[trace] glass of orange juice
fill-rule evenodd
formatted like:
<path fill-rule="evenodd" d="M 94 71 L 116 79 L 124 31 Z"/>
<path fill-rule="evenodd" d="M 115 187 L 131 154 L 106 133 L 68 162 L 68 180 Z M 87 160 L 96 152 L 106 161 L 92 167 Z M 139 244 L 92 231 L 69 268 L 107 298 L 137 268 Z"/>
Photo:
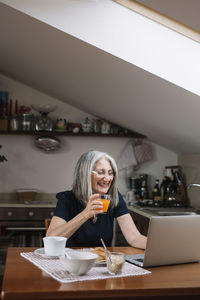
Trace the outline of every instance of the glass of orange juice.
<path fill-rule="evenodd" d="M 103 206 L 103 207 L 102 209 L 105 214 L 106 213 L 108 209 L 110 202 L 110 201 L 111 198 L 109 194 L 104 194 L 106 195 L 99 195 L 99 198 L 95 199 L 102 202 Z M 101 210 L 101 209 L 97 208 L 99 209 L 95 209 L 97 210 Z"/>

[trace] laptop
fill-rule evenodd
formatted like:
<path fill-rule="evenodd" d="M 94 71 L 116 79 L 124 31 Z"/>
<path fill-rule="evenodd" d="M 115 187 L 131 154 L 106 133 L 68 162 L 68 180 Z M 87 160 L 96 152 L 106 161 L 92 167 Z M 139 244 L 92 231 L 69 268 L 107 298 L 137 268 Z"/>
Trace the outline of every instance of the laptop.
<path fill-rule="evenodd" d="M 152 216 L 150 220 L 149 225 L 147 237 L 147 244 L 146 249 L 144 254 L 128 255 L 125 256 L 126 261 L 132 263 L 141 267 L 150 267 L 163 265 L 167 265 L 187 263 L 196 262 L 200 261 L 200 215 L 181 215 L 177 216 Z"/>

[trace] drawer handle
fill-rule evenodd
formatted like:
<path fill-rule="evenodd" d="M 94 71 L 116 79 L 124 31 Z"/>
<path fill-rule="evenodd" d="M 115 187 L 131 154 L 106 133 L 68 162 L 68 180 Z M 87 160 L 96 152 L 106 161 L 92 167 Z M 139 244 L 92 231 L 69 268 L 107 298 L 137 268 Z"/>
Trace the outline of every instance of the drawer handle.
<path fill-rule="evenodd" d="M 30 212 L 27 214 L 31 217 L 34 216 L 34 212 L 30 211 L 32 212 Z"/>
<path fill-rule="evenodd" d="M 8 216 L 12 216 L 13 214 L 13 212 L 9 211 L 8 214 Z"/>

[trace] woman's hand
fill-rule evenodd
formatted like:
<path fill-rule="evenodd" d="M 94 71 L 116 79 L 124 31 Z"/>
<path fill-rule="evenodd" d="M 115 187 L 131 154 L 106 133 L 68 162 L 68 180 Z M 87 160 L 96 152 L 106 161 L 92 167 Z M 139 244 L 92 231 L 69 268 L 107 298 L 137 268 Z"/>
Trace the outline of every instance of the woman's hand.
<path fill-rule="evenodd" d="M 102 214 L 103 212 L 103 206 L 102 202 L 98 201 L 97 199 L 99 198 L 99 194 L 93 194 L 89 199 L 87 203 L 86 207 L 84 211 L 85 211 L 88 217 L 89 218 L 93 217 L 98 214 Z"/>

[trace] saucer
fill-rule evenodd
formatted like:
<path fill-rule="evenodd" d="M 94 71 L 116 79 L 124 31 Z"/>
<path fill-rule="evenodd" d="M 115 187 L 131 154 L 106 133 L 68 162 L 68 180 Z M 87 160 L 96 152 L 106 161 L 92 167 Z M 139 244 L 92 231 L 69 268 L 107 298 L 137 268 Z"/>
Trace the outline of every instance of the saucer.
<path fill-rule="evenodd" d="M 44 248 L 39 248 L 35 250 L 34 253 L 41 256 L 41 257 L 48 258 L 57 258 L 60 256 L 56 255 L 58 256 L 54 256 L 46 255 L 45 252 Z M 69 248 L 65 248 L 65 252 L 67 252 L 74 251 L 74 250 Z"/>

